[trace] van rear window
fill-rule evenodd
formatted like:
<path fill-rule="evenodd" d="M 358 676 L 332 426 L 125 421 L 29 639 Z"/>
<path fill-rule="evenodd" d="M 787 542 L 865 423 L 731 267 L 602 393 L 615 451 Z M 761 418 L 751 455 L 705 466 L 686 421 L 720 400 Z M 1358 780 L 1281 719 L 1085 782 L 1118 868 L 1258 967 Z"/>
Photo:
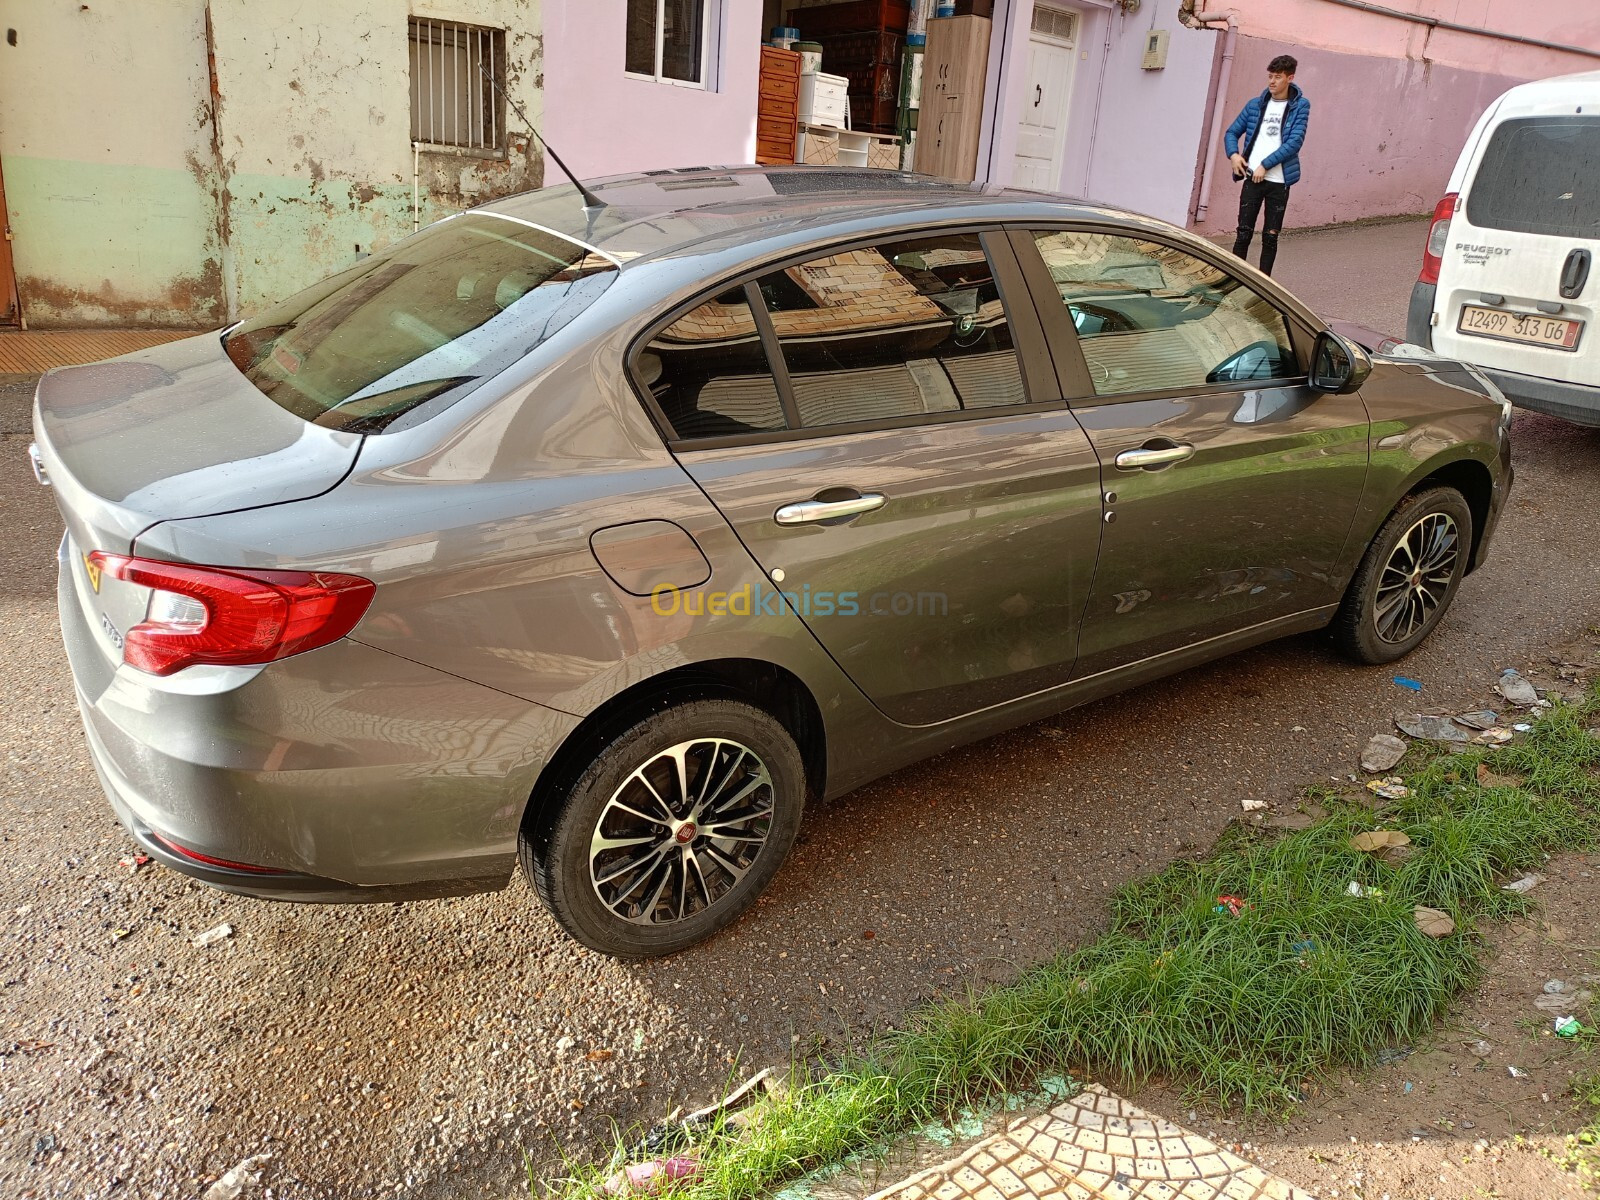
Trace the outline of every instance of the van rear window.
<path fill-rule="evenodd" d="M 1600 238 L 1600 116 L 1565 115 L 1506 120 L 1494 131 L 1468 193 L 1467 218 L 1476 227 L 1566 237 Z"/>

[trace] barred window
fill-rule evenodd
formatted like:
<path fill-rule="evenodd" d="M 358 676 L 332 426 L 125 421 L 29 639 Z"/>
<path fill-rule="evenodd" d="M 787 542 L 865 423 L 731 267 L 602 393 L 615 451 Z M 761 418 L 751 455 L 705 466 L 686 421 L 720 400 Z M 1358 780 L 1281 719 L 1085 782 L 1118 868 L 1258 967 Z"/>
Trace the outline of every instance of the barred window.
<path fill-rule="evenodd" d="M 455 147 L 487 154 L 503 153 L 506 148 L 505 102 L 497 83 L 503 88 L 506 68 L 505 35 L 503 30 L 414 16 L 409 21 L 411 81 L 411 140 L 434 145 Z"/>

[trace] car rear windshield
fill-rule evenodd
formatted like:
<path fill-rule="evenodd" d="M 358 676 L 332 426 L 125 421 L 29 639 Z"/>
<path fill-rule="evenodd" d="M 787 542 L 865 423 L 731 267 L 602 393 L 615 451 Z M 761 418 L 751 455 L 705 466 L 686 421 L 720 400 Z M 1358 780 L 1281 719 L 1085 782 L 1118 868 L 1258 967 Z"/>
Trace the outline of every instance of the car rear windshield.
<path fill-rule="evenodd" d="M 1481 228 L 1567 237 L 1600 238 L 1600 116 L 1569 115 L 1506 120 L 1495 131 L 1485 151 L 1468 195 L 1467 214 L 1470 223 Z"/>
<path fill-rule="evenodd" d="M 545 230 L 494 214 L 474 213 L 450 218 L 238 325 L 224 340 L 229 359 L 269 398 L 309 422 L 350 432 L 371 433 L 410 426 L 448 406 L 537 346 L 594 301 L 616 275 L 616 264 L 583 246 Z"/>

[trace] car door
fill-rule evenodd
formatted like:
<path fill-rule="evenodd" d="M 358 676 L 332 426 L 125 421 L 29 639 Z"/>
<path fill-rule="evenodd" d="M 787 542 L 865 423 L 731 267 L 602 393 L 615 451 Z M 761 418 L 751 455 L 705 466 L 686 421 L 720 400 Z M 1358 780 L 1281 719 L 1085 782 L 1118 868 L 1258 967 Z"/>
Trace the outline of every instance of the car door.
<path fill-rule="evenodd" d="M 850 677 L 887 716 L 909 725 L 935 723 L 1063 683 L 1070 677 L 1100 537 L 1099 465 L 1095 450 L 1060 396 L 1037 320 L 1005 235 L 957 231 L 880 238 L 777 264 L 647 334 L 635 363 L 682 464 L 726 517 L 772 583 L 766 594 L 732 603 L 791 606 Z"/>
<path fill-rule="evenodd" d="M 1084 677 L 1240 630 L 1327 608 L 1340 600 L 1345 546 L 1363 489 L 1368 461 L 1368 416 L 1359 395 L 1324 395 L 1308 388 L 1306 375 L 1311 333 L 1282 303 L 1212 260 L 1177 245 L 1100 228 L 1032 229 L 1014 238 L 1061 372 L 1062 388 L 1100 457 L 1106 504 L 1104 537 L 1083 625 L 1076 676 Z"/>

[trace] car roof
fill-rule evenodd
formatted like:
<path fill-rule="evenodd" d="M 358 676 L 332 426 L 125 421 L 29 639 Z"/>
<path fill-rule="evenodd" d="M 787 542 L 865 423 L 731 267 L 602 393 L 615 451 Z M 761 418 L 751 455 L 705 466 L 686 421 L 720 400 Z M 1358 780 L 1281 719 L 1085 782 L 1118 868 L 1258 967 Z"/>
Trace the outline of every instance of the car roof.
<path fill-rule="evenodd" d="M 1600 97 L 1600 71 L 1590 71 L 1537 80 L 1515 86 L 1502 95 L 1496 115 L 1497 119 L 1526 115 L 1545 114 L 1554 106 L 1592 102 Z"/>
<path fill-rule="evenodd" d="M 474 211 L 489 212 L 538 225 L 581 243 L 622 265 L 710 244 L 753 243 L 803 228 L 817 229 L 879 217 L 902 219 L 935 211 L 977 210 L 996 219 L 1018 216 L 1018 207 L 1052 219 L 1105 219 L 1108 215 L 1157 228 L 1163 223 L 1052 195 L 944 180 L 924 175 L 883 169 L 806 166 L 710 166 L 651 171 L 587 181 L 586 187 L 605 207 L 587 210 L 580 192 L 568 183 L 495 201 Z"/>

